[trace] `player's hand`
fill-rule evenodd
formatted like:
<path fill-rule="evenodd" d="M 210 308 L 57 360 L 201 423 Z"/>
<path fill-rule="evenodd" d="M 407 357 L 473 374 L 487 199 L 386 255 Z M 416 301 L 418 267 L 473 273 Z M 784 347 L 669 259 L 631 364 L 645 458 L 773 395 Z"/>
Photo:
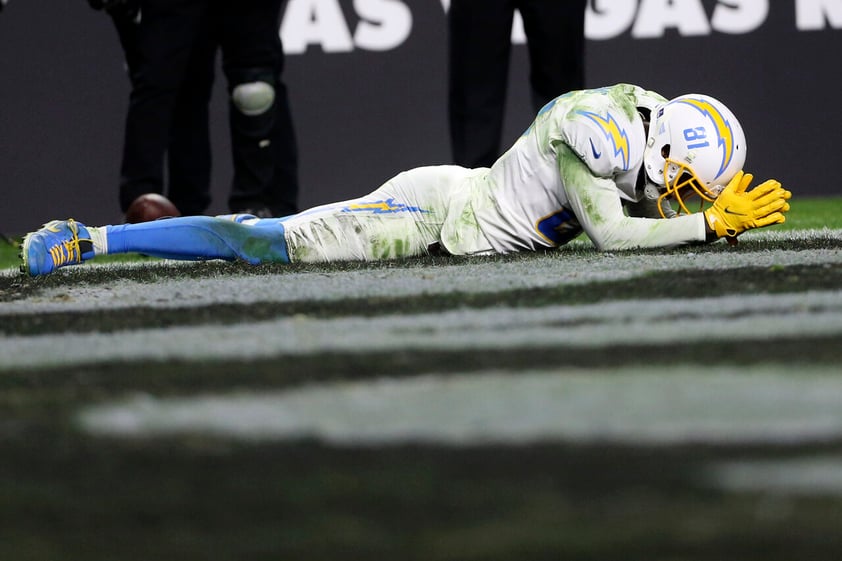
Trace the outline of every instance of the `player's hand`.
<path fill-rule="evenodd" d="M 778 181 L 770 179 L 749 190 L 748 188 L 753 180 L 753 175 L 739 172 L 735 175 L 710 208 L 704 212 L 707 225 L 718 237 L 733 238 L 747 230 L 785 222 L 785 214 L 790 207 L 787 201 L 791 196 L 791 192 L 783 188 Z"/>

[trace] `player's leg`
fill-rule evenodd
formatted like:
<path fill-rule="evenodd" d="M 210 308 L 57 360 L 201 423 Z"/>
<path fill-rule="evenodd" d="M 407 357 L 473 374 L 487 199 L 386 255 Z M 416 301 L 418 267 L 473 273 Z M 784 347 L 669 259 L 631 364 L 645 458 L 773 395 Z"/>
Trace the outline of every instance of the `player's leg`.
<path fill-rule="evenodd" d="M 198 260 L 215 259 L 232 260 L 241 259 L 252 264 L 272 262 L 289 262 L 284 237 L 284 228 L 279 219 L 257 219 L 245 214 L 225 217 L 194 216 L 168 219 L 138 224 L 127 224 L 104 227 L 102 254 L 136 253 L 165 258 L 185 260 Z M 244 218 L 244 222 L 234 218 Z"/>
<path fill-rule="evenodd" d="M 430 246 L 438 242 L 447 213 L 451 191 L 469 170 L 455 166 L 429 166 L 402 172 L 368 195 L 352 200 L 317 207 L 285 219 L 283 223 L 291 262 L 316 262 L 358 260 L 369 261 L 421 255 L 427 253 Z"/>
<path fill-rule="evenodd" d="M 376 260 L 425 254 L 432 244 L 439 242 L 453 192 L 472 171 L 456 166 L 433 166 L 420 168 L 401 173 L 367 196 L 357 199 L 318 207 L 287 218 L 260 219 L 245 215 L 180 217 L 143 223 L 92 228 L 71 220 L 50 222 L 36 232 L 27 235 L 22 246 L 22 271 L 33 276 L 48 274 L 60 267 L 80 263 L 98 255 L 124 253 L 140 253 L 160 257 L 189 260 L 208 259 L 242 259 L 254 264 L 265 262 L 307 262 L 347 260 Z"/>
<path fill-rule="evenodd" d="M 188 260 L 222 259 L 227 260 L 241 259 L 253 264 L 268 262 L 290 262 L 281 219 L 260 220 L 245 214 L 225 217 L 211 217 L 199 216 L 175 218 L 143 223 L 98 227 L 88 227 L 73 220 L 52 221 L 36 232 L 28 234 L 23 241 L 21 255 L 21 271 L 32 276 L 44 275 L 64 266 L 81 263 L 98 255 L 136 253 L 165 258 Z"/>
<path fill-rule="evenodd" d="M 101 234 L 97 254 L 136 253 L 175 259 L 241 259 L 254 264 L 264 262 L 318 262 L 352 260 L 377 260 L 423 254 L 438 239 L 447 210 L 450 190 L 468 170 L 454 166 L 435 166 L 416 169 L 401 173 L 367 196 L 352 200 L 320 206 L 287 218 L 258 219 L 248 215 L 229 215 L 222 217 L 183 217 L 144 223 L 109 226 L 99 229 L 88 228 L 92 238 Z"/>

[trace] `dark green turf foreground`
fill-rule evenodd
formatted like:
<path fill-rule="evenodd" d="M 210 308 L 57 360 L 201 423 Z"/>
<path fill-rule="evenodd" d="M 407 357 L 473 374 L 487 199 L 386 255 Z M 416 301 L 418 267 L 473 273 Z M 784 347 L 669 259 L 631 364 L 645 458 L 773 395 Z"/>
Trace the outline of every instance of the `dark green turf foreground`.
<path fill-rule="evenodd" d="M 702 485 L 698 474 L 712 460 L 803 458 L 815 454 L 842 455 L 842 441 L 770 446 L 621 446 L 548 443 L 519 446 L 341 448 L 306 442 L 250 445 L 216 438 L 191 437 L 132 441 L 91 438 L 73 430 L 67 420 L 78 404 L 139 391 L 162 396 L 247 387 L 278 388 L 308 380 L 410 375 L 436 371 L 502 368 L 549 367 L 563 362 L 573 367 L 610 366 L 617 363 L 668 366 L 674 361 L 704 362 L 713 355 L 702 345 L 678 345 L 668 350 L 649 347 L 613 348 L 609 352 L 580 349 L 495 352 L 392 353 L 362 357 L 337 355 L 244 363 L 98 365 L 93 367 L 3 374 L 0 383 L 0 560 L 124 560 L 295 559 L 518 560 L 528 559 L 707 560 L 733 559 L 748 560 L 838 559 L 842 548 L 842 497 L 796 497 L 722 491 Z M 717 347 L 718 360 L 737 365 L 767 360 L 792 366 L 794 376 L 804 364 L 840 364 L 839 338 L 774 341 L 764 349 L 739 341 Z M 776 276 L 782 290 L 796 278 L 815 279 L 817 287 L 842 275 L 837 267 L 816 273 L 805 269 Z M 758 271 L 747 271 L 739 280 L 757 279 Z M 91 318 L 83 314 L 78 320 L 84 330 Z"/>
<path fill-rule="evenodd" d="M 768 362 L 790 367 L 795 377 L 803 367 L 842 365 L 842 341 L 837 337 L 781 338 L 762 345 L 735 337 L 713 350 L 702 344 L 616 346 L 609 349 L 546 348 L 500 351 L 411 352 L 289 357 L 243 362 L 134 363 L 0 373 L 0 561 L 373 560 L 458 560 L 789 561 L 842 559 L 842 496 L 732 492 L 705 485 L 701 473 L 712 461 L 842 456 L 842 440 L 766 445 L 643 446 L 547 442 L 518 446 L 437 446 L 335 447 L 309 441 L 253 444 L 200 436 L 131 440 L 88 437 L 69 421 L 80 405 L 140 393 L 159 396 L 242 389 L 277 389 L 308 381 L 504 369 L 516 376 L 519 369 L 565 366 L 585 368 L 629 365 L 669 367 L 678 363 L 748 365 Z M 481 294 L 420 295 L 399 299 L 404 313 L 466 307 L 541 305 L 641 297 L 654 292 L 670 299 L 727 293 L 782 292 L 838 289 L 842 284 L 840 265 L 721 270 L 715 284 L 704 274 L 662 272 L 640 280 Z M 139 307 L 126 312 L 109 310 L 3 317 L 0 332 L 4 337 L 42 333 L 114 331 L 152 326 L 242 322 L 298 314 L 328 317 L 393 312 L 397 302 L 385 296 L 379 299 L 217 306 L 188 313 Z M 285 269 L 208 263 L 186 268 L 137 269 L 124 274 L 142 281 L 223 274 L 282 274 Z M 0 277 L 0 305 L 69 281 L 61 275 L 40 280 Z M 106 284 L 120 273 L 101 269 L 75 274 L 74 282 Z M 838 249 L 832 239 L 816 246 L 808 242 L 788 244 L 797 250 Z M 385 267 L 389 264 L 325 266 L 327 271 Z M 425 258 L 402 265 L 425 267 L 454 261 Z M 524 261 L 527 270 L 530 255 L 499 258 Z M 693 251 L 729 251 L 720 247 Z"/>

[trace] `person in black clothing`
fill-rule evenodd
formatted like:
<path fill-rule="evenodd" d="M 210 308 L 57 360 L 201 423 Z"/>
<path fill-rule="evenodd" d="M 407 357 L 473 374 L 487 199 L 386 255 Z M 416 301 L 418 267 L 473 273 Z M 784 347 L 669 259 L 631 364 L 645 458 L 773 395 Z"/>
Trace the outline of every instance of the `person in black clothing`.
<path fill-rule="evenodd" d="M 281 78 L 284 66 L 284 55 L 279 32 L 280 13 L 285 0 L 244 0 L 239 2 L 211 1 L 211 13 L 223 52 L 223 70 L 226 75 L 230 97 L 229 112 L 234 169 L 234 175 L 229 204 L 230 212 L 254 214 L 259 217 L 284 216 L 298 212 L 298 161 L 297 146 L 287 89 Z"/>
<path fill-rule="evenodd" d="M 164 154 L 169 155 L 170 197 L 183 214 L 201 214 L 209 203 L 210 151 L 207 107 L 211 92 L 216 45 L 221 47 L 230 98 L 229 119 L 234 168 L 234 176 L 228 203 L 230 210 L 263 216 L 292 214 L 297 211 L 297 149 L 286 89 L 280 78 L 283 67 L 283 51 L 278 32 L 282 0 L 253 0 L 235 3 L 214 0 L 88 0 L 112 14 L 122 15 L 118 29 L 129 59 L 132 88 L 126 122 L 124 151 L 121 169 L 120 205 L 124 213 L 136 198 L 146 193 L 162 191 Z"/>
<path fill-rule="evenodd" d="M 214 70 L 217 46 L 207 24 L 199 32 L 193 45 L 175 101 L 166 149 L 167 170 L 169 187 L 164 189 L 163 154 L 156 158 L 157 151 L 147 151 L 144 145 L 143 128 L 133 124 L 132 130 L 139 134 L 125 134 L 121 176 L 132 180 L 121 184 L 121 207 L 125 211 L 134 199 L 147 192 L 165 193 L 183 215 L 203 214 L 210 204 L 211 151 L 208 108 L 214 83 Z M 139 2 L 131 0 L 88 0 L 92 8 L 104 10 L 112 17 L 123 50 L 132 90 L 142 81 L 141 72 L 151 72 L 145 65 L 146 58 L 140 48 Z M 163 68 L 174 61 L 162 60 Z M 122 193 L 124 186 L 128 193 Z"/>
<path fill-rule="evenodd" d="M 449 120 L 453 162 L 466 167 L 490 167 L 500 154 L 511 46 L 511 32 L 515 8 L 520 11 L 527 39 L 530 64 L 530 80 L 533 108 L 537 111 L 561 92 L 584 88 L 584 19 L 586 0 L 451 0 L 448 16 L 449 55 Z"/>

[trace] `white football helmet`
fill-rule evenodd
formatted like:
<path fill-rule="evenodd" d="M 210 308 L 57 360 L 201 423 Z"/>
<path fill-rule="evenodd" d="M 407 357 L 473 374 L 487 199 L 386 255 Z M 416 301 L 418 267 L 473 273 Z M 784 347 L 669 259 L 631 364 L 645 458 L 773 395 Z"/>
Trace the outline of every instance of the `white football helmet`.
<path fill-rule="evenodd" d="M 686 198 L 696 195 L 700 196 L 699 207 L 714 200 L 738 171 L 742 170 L 746 156 L 746 141 L 742 127 L 731 111 L 722 103 L 710 96 L 698 94 L 691 94 L 678 97 L 656 107 L 652 112 L 646 147 L 644 151 L 644 166 L 649 179 L 660 187 L 662 192 L 659 202 L 668 197 L 674 198 L 680 207 L 679 214 L 691 214 L 685 203 Z"/>

